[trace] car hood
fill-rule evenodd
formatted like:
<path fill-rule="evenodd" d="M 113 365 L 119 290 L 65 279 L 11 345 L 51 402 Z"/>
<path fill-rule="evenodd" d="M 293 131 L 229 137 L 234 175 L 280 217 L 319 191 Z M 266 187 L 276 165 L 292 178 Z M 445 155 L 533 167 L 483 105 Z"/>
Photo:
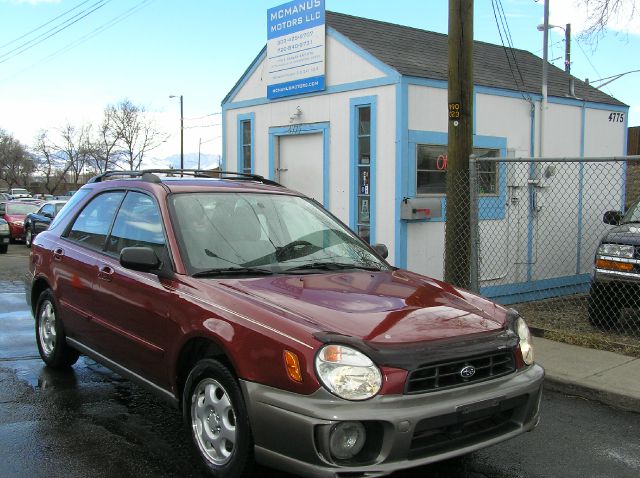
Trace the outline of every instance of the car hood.
<path fill-rule="evenodd" d="M 498 305 L 442 282 L 402 270 L 379 272 L 363 272 L 293 275 L 279 275 L 250 279 L 217 280 L 216 285 L 231 289 L 237 293 L 286 311 L 303 320 L 306 326 L 313 324 L 318 331 L 354 337 L 373 344 L 392 344 L 428 341 L 496 331 L 504 328 L 507 320 L 507 311 Z"/>
<path fill-rule="evenodd" d="M 603 239 L 603 242 L 607 242 L 619 244 L 633 245 L 640 246 L 640 223 L 629 223 L 617 226 L 607 232 Z"/>

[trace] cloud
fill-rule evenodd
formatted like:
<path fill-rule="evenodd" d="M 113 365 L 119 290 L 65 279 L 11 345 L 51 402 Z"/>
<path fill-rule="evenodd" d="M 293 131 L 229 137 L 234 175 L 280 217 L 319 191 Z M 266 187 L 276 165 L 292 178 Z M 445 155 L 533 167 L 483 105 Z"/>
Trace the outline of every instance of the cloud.
<path fill-rule="evenodd" d="M 578 34 L 587 29 L 589 14 L 593 14 L 593 10 L 587 10 L 583 3 L 577 0 L 570 1 L 554 2 L 550 4 L 550 24 L 565 26 L 566 23 L 571 23 L 572 33 Z M 640 35 L 640 11 L 634 9 L 634 2 L 624 2 L 618 14 L 611 17 L 606 29 L 617 32 L 634 35 Z"/>

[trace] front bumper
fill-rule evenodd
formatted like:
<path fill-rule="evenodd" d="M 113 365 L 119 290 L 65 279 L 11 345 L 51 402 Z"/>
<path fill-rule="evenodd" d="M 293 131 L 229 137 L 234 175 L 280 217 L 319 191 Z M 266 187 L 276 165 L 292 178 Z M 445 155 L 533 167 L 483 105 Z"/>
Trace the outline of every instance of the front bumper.
<path fill-rule="evenodd" d="M 398 470 L 415 467 L 460 455 L 494 444 L 533 429 L 539 421 L 539 409 L 544 371 L 539 365 L 533 365 L 516 373 L 493 380 L 444 391 L 415 395 L 378 396 L 364 402 L 351 402 L 339 399 L 322 389 L 309 396 L 303 396 L 252 382 L 241 381 L 252 425 L 256 459 L 262 464 L 308 477 L 327 478 L 366 476 L 384 476 Z M 345 464 L 331 458 L 326 441 L 330 428 L 340 421 L 361 421 L 369 430 L 364 455 Z"/>
<path fill-rule="evenodd" d="M 10 243 L 10 237 L 12 237 L 8 234 L 4 234 L 0 235 L 0 245 L 6 245 Z"/>

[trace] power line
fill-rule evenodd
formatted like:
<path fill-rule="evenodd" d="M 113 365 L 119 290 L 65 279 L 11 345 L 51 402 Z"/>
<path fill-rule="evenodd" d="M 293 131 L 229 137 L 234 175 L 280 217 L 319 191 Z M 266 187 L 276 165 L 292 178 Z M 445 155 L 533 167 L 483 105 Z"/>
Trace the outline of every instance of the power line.
<path fill-rule="evenodd" d="M 187 129 L 202 128 L 207 128 L 212 127 L 219 126 L 222 124 L 220 123 L 214 123 L 216 124 L 206 125 L 188 126 L 183 127 L 183 129 Z"/>
<path fill-rule="evenodd" d="M 498 31 L 510 71 L 516 87 L 525 100 L 531 101 L 531 97 L 524 89 L 525 82 L 517 61 L 514 51 L 513 43 L 504 11 L 500 0 L 492 0 L 492 7 Z M 512 66 L 512 60 L 516 69 L 517 69 L 521 85 L 519 83 Z M 507 40 L 508 48 L 507 47 L 504 40 L 502 30 L 504 30 L 504 35 Z M 496 11 L 496 4 L 497 3 L 498 8 Z"/>
<path fill-rule="evenodd" d="M 44 64 L 51 60 L 84 43 L 95 36 L 111 28 L 148 5 L 155 0 L 143 0 L 142 2 L 110 20 L 93 31 L 81 37 L 38 61 L 8 77 L 3 78 L 0 82 L 1 83 L 17 76 L 33 68 Z"/>
<path fill-rule="evenodd" d="M 34 47 L 71 26 L 112 1 L 113 0 L 99 0 L 99 1 L 75 15 L 61 24 L 48 30 L 37 37 L 1 55 L 0 57 L 5 59 L 0 60 L 0 64 L 4 63 L 9 60 Z M 11 55 L 14 51 L 15 53 Z"/>
<path fill-rule="evenodd" d="M 0 46 L 0 50 L 1 49 L 14 43 L 43 28 L 58 19 L 68 14 L 91 0 L 85 0 L 74 7 L 66 11 L 45 23 L 26 33 Z"/>
<path fill-rule="evenodd" d="M 203 119 L 208 117 L 223 114 L 220 112 L 214 112 L 216 113 L 211 113 L 203 116 L 195 117 L 185 117 L 184 120 L 194 120 Z"/>

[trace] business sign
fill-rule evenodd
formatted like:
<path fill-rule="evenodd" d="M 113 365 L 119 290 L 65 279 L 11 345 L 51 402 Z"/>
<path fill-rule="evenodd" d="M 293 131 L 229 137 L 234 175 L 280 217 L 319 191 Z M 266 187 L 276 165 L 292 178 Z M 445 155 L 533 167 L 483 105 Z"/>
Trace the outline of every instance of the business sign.
<path fill-rule="evenodd" d="M 267 13 L 268 40 L 267 45 L 267 98 L 272 99 L 324 90 L 325 86 L 325 0 L 297 0 L 269 9 Z"/>

